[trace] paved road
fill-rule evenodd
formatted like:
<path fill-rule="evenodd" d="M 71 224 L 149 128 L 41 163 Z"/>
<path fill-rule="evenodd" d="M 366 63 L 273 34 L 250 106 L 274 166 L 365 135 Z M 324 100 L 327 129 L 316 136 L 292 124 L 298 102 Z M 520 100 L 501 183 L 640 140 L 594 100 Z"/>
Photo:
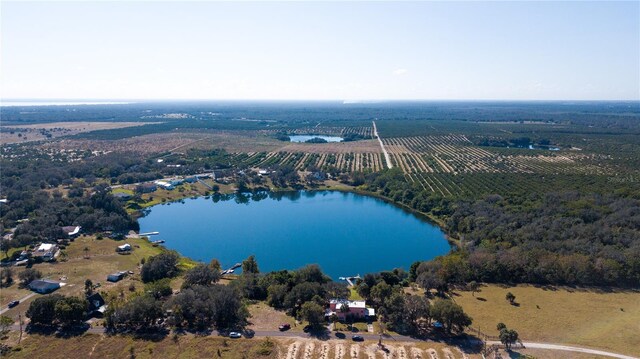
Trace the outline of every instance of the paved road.
<path fill-rule="evenodd" d="M 33 292 L 20 299 L 19 300 L 21 304 L 19 304 L 19 306 L 25 301 L 30 298 L 36 295 L 38 293 Z M 5 307 L 4 309 L 0 310 L 0 315 L 1 315 L 8 311 L 11 308 Z"/>
<path fill-rule="evenodd" d="M 599 350 L 556 344 L 545 343 L 523 342 L 525 348 L 532 349 L 539 349 L 556 350 L 578 352 L 598 355 L 611 357 L 623 359 L 639 359 L 636 357 L 634 357 L 615 353 Z M 500 344 L 500 342 L 492 342 L 490 341 L 486 344 Z"/>
<path fill-rule="evenodd" d="M 384 146 L 382 141 L 378 134 L 377 129 L 375 122 L 376 121 L 372 121 L 373 127 L 374 135 L 378 140 L 385 158 L 386 163 L 388 168 L 391 169 L 393 166 L 389 155 Z"/>

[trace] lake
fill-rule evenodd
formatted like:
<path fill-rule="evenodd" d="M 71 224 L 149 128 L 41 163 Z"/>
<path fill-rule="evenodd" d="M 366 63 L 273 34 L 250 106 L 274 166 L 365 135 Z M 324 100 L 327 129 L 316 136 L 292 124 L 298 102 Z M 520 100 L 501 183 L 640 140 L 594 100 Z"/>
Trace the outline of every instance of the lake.
<path fill-rule="evenodd" d="M 342 142 L 344 138 L 335 136 L 313 135 L 290 135 L 289 137 L 291 142 L 305 142 L 311 139 L 315 138 L 319 138 L 323 139 L 328 142 Z"/>
<path fill-rule="evenodd" d="M 311 263 L 319 264 L 324 272 L 336 280 L 340 277 L 401 268 L 407 270 L 415 260 L 427 260 L 449 252 L 450 246 L 443 232 L 436 226 L 407 211 L 378 199 L 355 194 L 332 191 L 301 191 L 282 193 L 261 192 L 256 194 L 222 195 L 190 199 L 152 207 L 147 215 L 139 219 L 141 233 L 159 231 L 160 235 L 152 236 L 153 240 L 164 239 L 165 246 L 193 259 L 206 262 L 216 257 L 225 269 L 251 255 L 255 255 L 261 272 L 285 269 L 296 269 Z"/>

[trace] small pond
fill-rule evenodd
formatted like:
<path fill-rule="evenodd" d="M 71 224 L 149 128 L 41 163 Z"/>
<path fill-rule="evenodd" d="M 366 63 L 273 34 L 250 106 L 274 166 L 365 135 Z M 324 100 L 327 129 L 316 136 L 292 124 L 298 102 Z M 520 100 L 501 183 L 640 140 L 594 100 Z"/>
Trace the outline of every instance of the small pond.
<path fill-rule="evenodd" d="M 324 140 L 327 142 L 342 142 L 344 138 L 335 136 L 313 135 L 290 135 L 289 137 L 291 142 L 306 142 L 310 140 L 315 138 L 319 138 Z"/>

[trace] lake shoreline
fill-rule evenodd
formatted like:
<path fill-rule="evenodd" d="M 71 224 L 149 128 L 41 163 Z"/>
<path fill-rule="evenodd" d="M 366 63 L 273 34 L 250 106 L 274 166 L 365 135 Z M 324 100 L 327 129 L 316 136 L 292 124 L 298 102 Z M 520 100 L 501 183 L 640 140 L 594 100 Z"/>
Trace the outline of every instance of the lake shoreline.
<path fill-rule="evenodd" d="M 197 261 L 207 261 L 215 257 L 225 265 L 238 262 L 250 254 L 254 254 L 265 262 L 265 271 L 292 269 L 317 262 L 332 278 L 402 268 L 406 270 L 416 261 L 428 260 L 451 253 L 456 248 L 455 243 L 439 225 L 426 216 L 394 203 L 384 198 L 352 189 L 315 188 L 298 190 L 287 189 L 222 193 L 163 203 L 169 205 L 179 203 L 178 207 L 168 208 L 159 205 L 139 220 L 141 231 L 159 231 L 166 242 L 165 247 Z"/>

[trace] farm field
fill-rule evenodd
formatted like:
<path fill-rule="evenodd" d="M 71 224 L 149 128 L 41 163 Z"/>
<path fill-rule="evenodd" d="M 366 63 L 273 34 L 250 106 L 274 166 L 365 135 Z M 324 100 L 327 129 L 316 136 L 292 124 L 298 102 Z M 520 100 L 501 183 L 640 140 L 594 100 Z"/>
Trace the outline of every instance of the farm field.
<path fill-rule="evenodd" d="M 465 135 L 451 135 L 391 138 L 383 138 L 383 142 L 390 155 L 393 165 L 402 169 L 408 181 L 419 184 L 422 188 L 444 196 L 456 196 L 473 194 L 477 192 L 493 192 L 504 193 L 511 190 L 495 180 L 503 176 L 494 176 L 500 174 L 516 175 L 518 179 L 525 179 L 525 181 L 513 180 L 514 186 L 523 185 L 530 181 L 525 178 L 539 175 L 558 176 L 569 175 L 602 176 L 611 172 L 602 156 L 567 150 L 559 151 L 516 149 L 498 149 L 475 146 Z"/>
<path fill-rule="evenodd" d="M 523 341 L 557 343 L 602 349 L 629 355 L 640 356 L 640 338 L 637 334 L 640 330 L 640 292 L 636 291 L 614 290 L 610 292 L 600 289 L 581 289 L 557 287 L 546 288 L 524 285 L 513 287 L 506 287 L 495 285 L 485 285 L 474 296 L 471 292 L 463 291 L 454 292 L 453 297 L 474 320 L 472 327 L 490 335 L 498 335 L 496 325 L 501 322 L 516 330 Z M 505 298 L 506 292 L 512 292 L 516 297 L 517 306 L 511 305 Z"/>

